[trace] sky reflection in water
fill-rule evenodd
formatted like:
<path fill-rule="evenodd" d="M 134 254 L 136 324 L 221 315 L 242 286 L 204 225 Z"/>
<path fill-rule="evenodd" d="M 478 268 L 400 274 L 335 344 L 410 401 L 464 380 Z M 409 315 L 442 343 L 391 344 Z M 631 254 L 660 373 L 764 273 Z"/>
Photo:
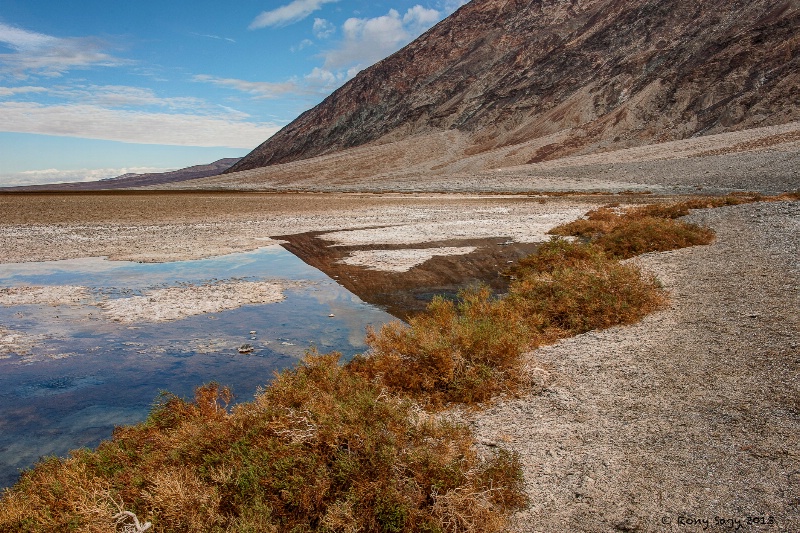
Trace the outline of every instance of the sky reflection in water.
<path fill-rule="evenodd" d="M 198 284 L 218 280 L 264 281 L 279 280 L 301 281 L 300 286 L 286 289 L 284 302 L 247 306 L 223 312 L 198 315 L 170 322 L 123 324 L 106 319 L 99 307 L 88 305 L 55 306 L 41 305 L 0 306 L 0 325 L 8 329 L 40 337 L 28 355 L 13 354 L 0 362 L 0 487 L 14 483 L 20 468 L 30 467 L 41 455 L 64 455 L 72 448 L 95 445 L 111 435 L 114 426 L 142 421 L 159 392 L 165 390 L 180 396 L 191 396 L 195 386 L 212 381 L 231 386 L 239 402 L 251 400 L 258 387 L 268 383 L 274 371 L 291 366 L 311 345 L 323 352 L 338 350 L 348 357 L 363 350 L 365 326 L 386 323 L 394 317 L 364 302 L 320 272 L 276 245 L 251 252 L 200 260 L 157 264 L 108 261 L 98 258 L 35 263 L 0 265 L 0 287 L 70 285 L 90 287 L 94 299 L 113 298 L 186 283 Z M 239 355 L 235 347 L 248 342 L 256 349 L 251 355 Z"/>

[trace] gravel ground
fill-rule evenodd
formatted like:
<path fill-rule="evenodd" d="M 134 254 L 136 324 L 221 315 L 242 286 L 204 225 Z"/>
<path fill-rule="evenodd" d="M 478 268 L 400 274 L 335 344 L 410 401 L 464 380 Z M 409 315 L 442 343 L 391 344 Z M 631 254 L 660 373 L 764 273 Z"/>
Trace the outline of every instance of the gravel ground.
<path fill-rule="evenodd" d="M 745 531 L 800 531 L 800 202 L 755 204 L 694 212 L 689 219 L 716 229 L 717 241 L 711 245 L 638 257 L 641 267 L 656 274 L 671 294 L 670 308 L 651 315 L 637 325 L 584 334 L 533 352 L 534 363 L 550 373 L 542 393 L 497 405 L 472 416 L 472 423 L 483 443 L 508 447 L 521 453 L 531 508 L 516 517 L 516 531 L 734 531 L 739 520 Z M 748 516 L 775 520 L 772 526 L 747 525 Z"/>
<path fill-rule="evenodd" d="M 772 194 L 800 189 L 800 122 L 712 135 L 596 153 L 576 155 L 554 160 L 528 164 L 546 142 L 556 143 L 563 139 L 557 133 L 548 141 L 539 139 L 468 156 L 456 131 L 413 137 L 393 143 L 377 143 L 297 162 L 172 184 L 163 187 L 177 189 L 207 189 L 292 191 L 357 192 L 437 191 L 456 192 L 600 191 L 617 192 L 628 190 L 668 194 L 695 193 L 699 189 L 705 192 L 757 191 Z"/>
<path fill-rule="evenodd" d="M 626 162 L 615 161 L 549 168 L 544 165 L 532 165 L 520 168 L 519 172 L 510 170 L 499 173 L 509 180 L 514 176 L 520 179 L 527 175 L 540 177 L 542 181 L 553 180 L 587 179 L 610 180 L 626 184 L 629 189 L 648 188 L 662 193 L 683 194 L 691 193 L 706 194 L 723 194 L 734 191 L 758 191 L 768 195 L 800 189 L 800 152 L 795 144 L 782 150 L 772 150 L 716 155 L 712 156 Z"/>

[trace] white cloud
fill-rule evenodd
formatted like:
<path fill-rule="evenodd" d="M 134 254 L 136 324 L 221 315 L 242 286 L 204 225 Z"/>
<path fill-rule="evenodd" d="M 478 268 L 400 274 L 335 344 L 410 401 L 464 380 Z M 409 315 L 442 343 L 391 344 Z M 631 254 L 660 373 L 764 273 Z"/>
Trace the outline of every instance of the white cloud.
<path fill-rule="evenodd" d="M 416 5 L 407 11 L 403 18 L 403 24 L 407 27 L 409 32 L 416 34 L 422 33 L 435 24 L 441 19 L 441 13 L 437 10 L 425 8 L 420 5 Z"/>
<path fill-rule="evenodd" d="M 226 41 L 232 43 L 236 43 L 236 41 L 235 40 L 231 38 L 208 34 L 202 34 L 193 32 L 189 32 L 193 35 L 199 37 L 207 38 L 217 40 L 221 40 Z"/>
<path fill-rule="evenodd" d="M 244 82 L 240 80 L 219 79 L 208 76 L 195 76 L 196 81 L 203 81 L 229 87 L 266 98 L 271 98 L 288 94 L 316 94 L 330 92 L 359 73 L 364 68 L 384 58 L 397 50 L 440 20 L 442 16 L 442 12 L 416 5 L 402 14 L 393 8 L 385 15 L 372 18 L 361 18 L 353 17 L 346 20 L 341 27 L 342 39 L 335 48 L 327 50 L 320 55 L 324 61 L 323 66 L 317 66 L 300 80 L 292 80 L 282 83 Z M 315 18 L 312 30 L 319 39 L 326 38 L 335 31 L 334 25 L 325 19 Z M 293 50 L 305 48 L 302 42 L 300 47 Z"/>
<path fill-rule="evenodd" d="M 337 2 L 339 0 L 294 0 L 291 3 L 269 11 L 265 11 L 258 15 L 252 22 L 249 27 L 251 29 L 257 29 L 267 27 L 278 27 L 285 26 L 304 19 L 327 3 Z"/>
<path fill-rule="evenodd" d="M 275 83 L 271 82 L 255 82 L 244 80 L 225 78 L 220 78 L 208 75 L 194 75 L 193 80 L 198 82 L 209 83 L 217 86 L 230 88 L 264 99 L 272 99 L 287 95 L 301 93 L 305 90 L 295 82 L 291 80 L 284 82 Z"/>
<path fill-rule="evenodd" d="M 47 105 L 25 102 L 0 103 L 0 130 L 4 131 L 120 141 L 129 143 L 211 147 L 254 148 L 281 128 L 274 123 L 258 123 L 245 121 L 236 115 L 209 115 L 142 112 L 106 108 L 91 104 Z"/>
<path fill-rule="evenodd" d="M 126 167 L 123 168 L 79 169 L 71 170 L 49 169 L 25 171 L 14 173 L 0 174 L 0 186 L 4 187 L 30 185 L 96 181 L 128 174 L 161 173 L 175 169 L 152 167 Z"/>
<path fill-rule="evenodd" d="M 124 107 L 163 107 L 171 109 L 189 109 L 196 110 L 209 108 L 209 104 L 201 99 L 192 97 L 172 97 L 166 98 L 157 96 L 152 89 L 139 87 L 112 85 L 75 85 L 67 87 L 63 86 L 47 90 L 50 95 L 68 100 L 72 103 L 85 103 L 117 108 Z"/>
<path fill-rule="evenodd" d="M 314 34 L 317 39 L 326 39 L 330 37 L 334 34 L 336 29 L 334 24 L 329 21 L 325 19 L 319 18 L 315 18 L 313 25 L 312 30 Z"/>
<path fill-rule="evenodd" d="M 291 47 L 290 50 L 293 53 L 297 52 L 314 45 L 314 42 L 309 39 L 303 39 L 299 44 L 299 45 Z"/>
<path fill-rule="evenodd" d="M 57 39 L 54 37 L 13 27 L 0 22 L 0 41 L 17 50 L 26 50 L 40 48 L 54 43 Z"/>
<path fill-rule="evenodd" d="M 334 73 L 328 70 L 317 67 L 315 67 L 312 72 L 306 75 L 305 79 L 312 84 L 325 87 L 335 85 L 340 81 Z"/>
<path fill-rule="evenodd" d="M 24 86 L 22 87 L 0 87 L 0 97 L 4 97 L 11 96 L 18 94 L 35 93 L 40 93 L 48 91 L 45 87 Z"/>
<path fill-rule="evenodd" d="M 72 69 L 78 68 L 82 69 L 94 66 L 118 66 L 129 62 L 112 56 L 105 52 L 106 44 L 98 39 L 89 37 L 69 38 L 59 38 L 25 30 L 0 23 L 0 42 L 12 49 L 11 53 L 0 54 L 0 70 L 19 78 L 25 78 L 32 73 L 52 77 L 57 77 Z"/>
<path fill-rule="evenodd" d="M 324 52 L 324 68 L 332 70 L 362 68 L 381 60 L 402 47 L 441 19 L 442 15 L 439 11 L 417 5 L 408 9 L 402 17 L 397 10 L 392 9 L 385 15 L 373 18 L 351 18 L 346 20 L 342 27 L 343 38 L 338 47 Z"/>
<path fill-rule="evenodd" d="M 361 64 L 371 64 L 385 57 L 398 49 L 410 39 L 410 35 L 406 32 L 399 13 L 393 9 L 386 15 L 370 19 L 352 18 L 347 19 L 342 27 L 344 38 L 338 47 L 324 53 L 325 58 L 324 67 L 330 69 L 339 69 L 356 63 Z"/>

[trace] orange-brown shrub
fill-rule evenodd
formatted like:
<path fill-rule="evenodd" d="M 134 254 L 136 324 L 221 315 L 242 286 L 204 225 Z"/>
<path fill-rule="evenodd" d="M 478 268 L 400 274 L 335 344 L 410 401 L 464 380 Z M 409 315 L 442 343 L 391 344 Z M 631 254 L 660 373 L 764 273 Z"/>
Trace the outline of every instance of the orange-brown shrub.
<path fill-rule="evenodd" d="M 605 250 L 610 256 L 619 259 L 625 259 L 649 252 L 657 252 L 673 250 L 690 246 L 709 244 L 714 241 L 714 232 L 710 229 L 686 222 L 673 220 L 668 218 L 647 217 L 643 217 L 630 219 L 594 239 L 593 243 Z"/>
<path fill-rule="evenodd" d="M 657 281 L 649 276 L 644 276 L 635 265 L 620 263 L 608 257 L 600 247 L 555 240 L 542 246 L 540 250 L 543 261 L 527 261 L 524 266 L 528 270 L 510 287 L 507 301 L 521 316 L 534 317 L 538 328 L 546 337 L 565 337 L 591 330 L 635 322 L 662 305 L 665 299 Z M 563 264 L 554 264 L 551 258 L 560 254 L 566 259 Z"/>
<path fill-rule="evenodd" d="M 67 459 L 48 459 L 23 475 L 19 483 L 6 491 L 0 504 L 0 531 L 115 531 L 114 515 L 123 509 L 135 514 L 141 522 L 150 521 L 157 532 L 252 531 L 451 531 L 462 511 L 479 501 L 482 521 L 469 531 L 503 531 L 507 514 L 526 505 L 518 457 L 503 451 L 482 460 L 477 456 L 469 429 L 425 413 L 409 400 L 390 395 L 338 364 L 338 353 L 320 356 L 309 355 L 297 369 L 282 372 L 253 402 L 226 409 L 227 392 L 214 385 L 199 388 L 194 403 L 167 395 L 144 423 L 117 430 L 112 440 L 103 443 L 96 451 L 80 450 Z"/>
<path fill-rule="evenodd" d="M 493 297 L 486 287 L 462 291 L 457 302 L 436 298 L 424 314 L 411 319 L 407 325 L 397 322 L 386 325 L 379 332 L 369 331 L 367 338 L 370 352 L 353 360 L 349 365 L 350 369 L 395 392 L 401 392 L 435 405 L 457 402 L 472 404 L 488 400 L 502 392 L 516 393 L 525 383 L 522 361 L 523 353 L 539 345 L 592 329 L 636 321 L 663 303 L 664 298 L 655 280 L 644 276 L 635 266 L 621 264 L 609 258 L 600 247 L 555 239 L 539 248 L 536 254 L 522 260 L 513 272 L 517 279 L 510 284 L 508 295 L 502 298 Z"/>
<path fill-rule="evenodd" d="M 689 214 L 691 209 L 706 208 L 734 205 L 761 200 L 761 196 L 754 194 L 746 195 L 730 195 L 722 197 L 703 197 L 691 199 L 676 203 L 656 204 L 634 207 L 624 210 L 615 209 L 616 205 L 602 207 L 587 213 L 586 217 L 554 228 L 549 232 L 554 235 L 578 237 L 598 245 L 614 258 L 625 259 L 648 252 L 665 251 L 691 246 L 712 243 L 714 238 L 713 232 L 709 229 L 675 219 Z"/>
<path fill-rule="evenodd" d="M 366 340 L 372 351 L 370 355 L 357 357 L 349 364 L 350 369 L 393 390 L 413 395 L 428 403 L 439 404 L 451 401 L 470 403 L 482 402 L 502 391 L 515 389 L 520 380 L 520 357 L 527 346 L 529 337 L 524 319 L 501 300 L 494 298 L 487 287 L 479 287 L 462 291 L 457 302 L 437 297 L 428 307 L 426 312 L 411 319 L 408 325 L 397 322 L 386 325 L 378 332 L 369 329 Z"/>

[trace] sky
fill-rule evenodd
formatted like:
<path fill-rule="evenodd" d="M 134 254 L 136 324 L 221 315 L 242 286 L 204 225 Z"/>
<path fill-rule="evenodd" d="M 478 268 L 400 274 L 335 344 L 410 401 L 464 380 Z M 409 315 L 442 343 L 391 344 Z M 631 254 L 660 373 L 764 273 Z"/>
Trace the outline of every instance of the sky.
<path fill-rule="evenodd" d="M 467 0 L 282 0 L 241 0 L 226 3 L 210 0 L 75 0 L 2 0 L 0 7 L 0 186 L 96 180 L 128 173 L 159 172 L 244 155 L 365 68 L 396 51 L 461 6 Z"/>

